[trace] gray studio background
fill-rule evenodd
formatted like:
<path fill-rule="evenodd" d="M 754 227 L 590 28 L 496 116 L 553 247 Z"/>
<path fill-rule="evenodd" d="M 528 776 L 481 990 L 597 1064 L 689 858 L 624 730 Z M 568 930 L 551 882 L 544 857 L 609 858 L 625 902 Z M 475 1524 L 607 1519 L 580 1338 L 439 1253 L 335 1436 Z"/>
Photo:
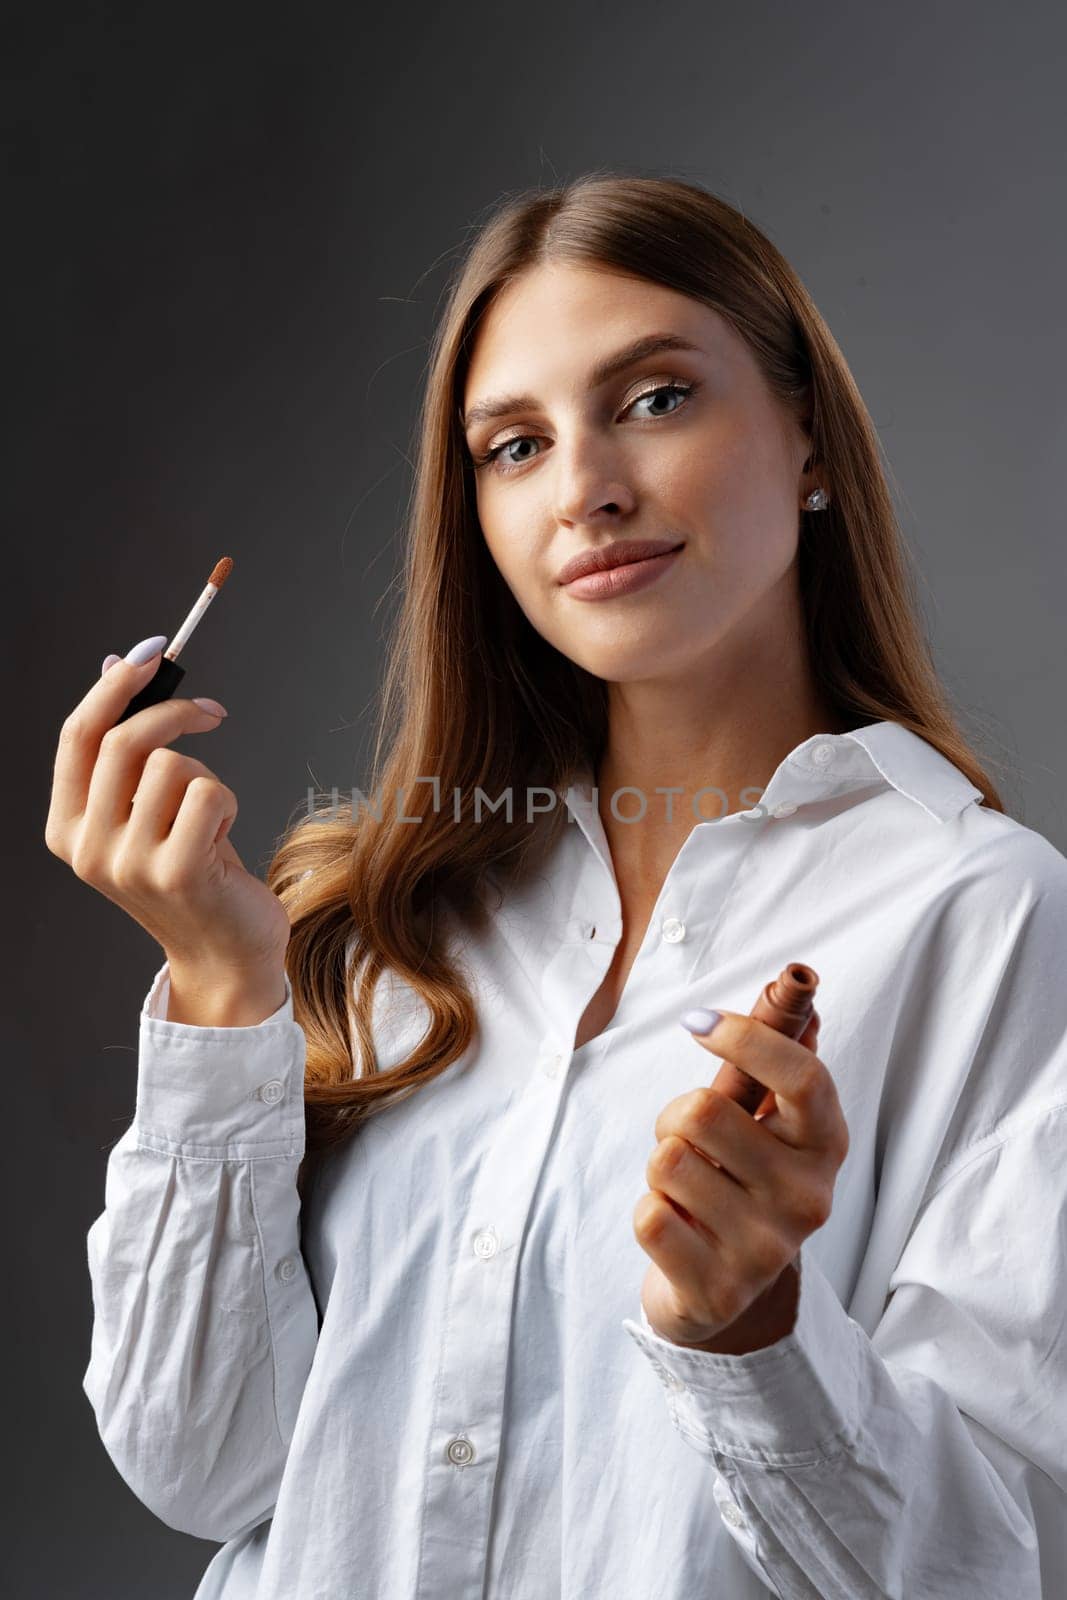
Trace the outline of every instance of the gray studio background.
<path fill-rule="evenodd" d="M 362 784 L 420 384 L 443 278 L 473 225 L 500 194 L 605 165 L 692 178 L 744 209 L 795 264 L 848 358 L 888 454 L 899 512 L 920 566 L 935 652 L 963 720 L 1017 817 L 1067 850 L 1064 715 L 1065 209 L 1064 10 L 1050 6 L 671 3 L 357 8 L 21 8 L 5 24 L 5 279 L 6 718 L 16 753 L 7 768 L 6 1205 L 14 1264 L 4 1325 L 6 1517 L 0 1587 L 10 1600 L 187 1600 L 216 1547 L 170 1530 L 135 1500 L 106 1457 L 83 1389 L 92 1315 L 84 1236 L 103 1206 L 106 1154 L 133 1117 L 138 1009 L 163 955 L 143 931 L 46 851 L 43 834 L 58 726 L 112 651 L 175 628 L 223 553 L 236 570 L 193 641 L 181 693 L 216 695 L 231 713 L 218 732 L 181 741 L 237 791 L 242 806 L 232 836 L 246 863 L 261 866 L 307 785 Z M 353 1495 L 375 1465 L 353 1462 Z"/>

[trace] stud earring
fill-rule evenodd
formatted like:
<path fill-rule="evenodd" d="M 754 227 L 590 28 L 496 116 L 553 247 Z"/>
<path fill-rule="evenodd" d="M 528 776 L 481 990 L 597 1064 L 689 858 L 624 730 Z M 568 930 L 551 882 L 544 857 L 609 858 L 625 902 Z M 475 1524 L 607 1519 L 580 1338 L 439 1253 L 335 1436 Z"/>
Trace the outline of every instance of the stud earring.
<path fill-rule="evenodd" d="M 812 491 L 804 502 L 804 508 L 811 510 L 818 511 L 826 508 L 829 503 L 829 497 L 821 487 Z"/>

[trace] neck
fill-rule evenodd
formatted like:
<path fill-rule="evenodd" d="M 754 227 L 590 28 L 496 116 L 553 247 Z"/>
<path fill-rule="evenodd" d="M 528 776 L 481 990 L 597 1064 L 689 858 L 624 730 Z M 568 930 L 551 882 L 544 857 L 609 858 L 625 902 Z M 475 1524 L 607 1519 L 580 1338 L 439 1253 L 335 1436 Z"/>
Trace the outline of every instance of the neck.
<path fill-rule="evenodd" d="M 609 685 L 609 737 L 596 773 L 599 810 L 622 893 L 641 901 L 655 898 L 672 862 L 694 825 L 753 807 L 779 764 L 798 744 L 817 733 L 839 733 L 852 726 L 834 714 L 816 691 L 798 637 L 790 641 L 777 638 L 772 648 L 717 657 L 681 680 L 668 679 Z M 611 809 L 612 794 L 625 787 L 639 793 L 617 795 L 617 810 L 625 817 L 641 817 L 641 821 L 619 821 Z M 699 790 L 705 791 L 694 812 L 693 800 Z"/>

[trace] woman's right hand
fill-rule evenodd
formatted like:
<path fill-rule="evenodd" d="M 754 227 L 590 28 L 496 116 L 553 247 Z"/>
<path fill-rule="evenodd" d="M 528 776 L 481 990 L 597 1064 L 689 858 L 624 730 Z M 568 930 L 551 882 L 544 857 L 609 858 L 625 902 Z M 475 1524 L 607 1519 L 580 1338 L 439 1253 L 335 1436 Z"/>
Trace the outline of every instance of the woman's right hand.
<path fill-rule="evenodd" d="M 49 850 L 70 865 L 76 875 L 123 909 L 160 944 L 169 960 L 187 972 L 209 972 L 226 984 L 259 981 L 268 973 L 282 974 L 290 932 L 289 916 L 279 897 L 244 866 L 227 835 L 238 810 L 236 795 L 199 760 L 166 747 L 180 735 L 214 729 L 222 719 L 187 699 L 174 698 L 145 708 L 117 723 L 130 700 L 155 674 L 159 652 L 141 666 L 120 659 L 104 673 L 62 723 L 44 840 Z"/>

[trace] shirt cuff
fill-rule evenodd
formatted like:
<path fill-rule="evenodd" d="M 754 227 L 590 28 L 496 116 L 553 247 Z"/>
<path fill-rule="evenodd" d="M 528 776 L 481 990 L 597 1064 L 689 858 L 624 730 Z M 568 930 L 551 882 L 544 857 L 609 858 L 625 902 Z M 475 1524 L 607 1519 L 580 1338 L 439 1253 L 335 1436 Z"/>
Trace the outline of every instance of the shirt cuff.
<path fill-rule="evenodd" d="M 687 1349 L 655 1334 L 641 1305 L 640 1322 L 624 1317 L 622 1325 L 648 1359 L 664 1388 L 671 1417 L 684 1437 L 706 1455 L 794 1466 L 825 1460 L 847 1448 L 859 1429 L 861 1367 L 857 1340 L 860 1333 L 805 1244 L 797 1259 L 799 1277 L 797 1317 L 792 1331 L 772 1345 L 738 1356 Z"/>
<path fill-rule="evenodd" d="M 286 974 L 286 999 L 271 1016 L 255 1025 L 227 1027 L 184 1024 L 165 1019 L 169 988 L 169 964 L 165 962 L 154 978 L 140 1013 L 136 1107 L 133 1125 L 137 1148 L 206 1159 L 302 1158 L 305 1144 L 304 1077 L 307 1038 L 293 1016 L 291 984 Z"/>

